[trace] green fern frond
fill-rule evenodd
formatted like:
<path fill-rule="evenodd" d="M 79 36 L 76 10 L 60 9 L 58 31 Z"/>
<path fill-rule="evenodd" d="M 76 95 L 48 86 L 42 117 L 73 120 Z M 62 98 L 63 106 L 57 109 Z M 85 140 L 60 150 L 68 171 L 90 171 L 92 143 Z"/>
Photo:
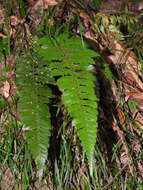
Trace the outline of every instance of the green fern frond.
<path fill-rule="evenodd" d="M 36 62 L 30 62 L 25 58 L 21 58 L 20 61 L 17 65 L 16 71 L 17 77 L 16 81 L 18 89 L 19 101 L 18 100 L 19 110 L 19 116 L 22 122 L 28 129 L 27 133 L 26 131 L 28 145 L 33 157 L 35 160 L 37 167 L 39 170 L 39 177 L 42 176 L 42 172 L 44 168 L 45 162 L 47 158 L 47 152 L 49 144 L 49 139 L 51 131 L 50 113 L 48 105 L 49 103 L 49 99 L 52 95 L 50 89 L 46 86 L 45 86 L 41 83 L 40 82 L 38 76 L 40 75 L 37 71 L 37 67 L 38 67 Z"/>
<path fill-rule="evenodd" d="M 95 147 L 97 132 L 97 118 L 98 114 L 97 103 L 98 100 L 95 94 L 95 77 L 92 73 L 93 68 L 92 63 L 94 64 L 94 61 L 90 58 L 98 56 L 96 53 L 86 48 L 80 39 L 73 37 L 69 38 L 67 34 L 62 34 L 52 41 L 46 37 L 43 38 L 37 41 L 41 48 L 38 49 L 38 53 L 42 56 L 44 60 L 47 60 L 48 66 L 52 76 L 57 77 L 61 77 L 57 80 L 57 84 L 60 90 L 63 92 L 62 97 L 62 101 L 72 118 L 72 125 L 76 127 L 76 131 L 81 141 L 82 145 L 87 157 L 90 170 L 90 174 L 92 175 L 93 165 L 94 145 Z"/>
<path fill-rule="evenodd" d="M 111 32 L 113 36 L 115 36 L 117 39 L 122 40 L 123 40 L 123 35 L 120 30 L 121 23 L 122 24 L 126 26 L 129 27 L 134 24 L 137 23 L 137 15 L 136 17 L 134 16 L 130 16 L 130 17 L 125 14 L 126 15 L 112 15 L 100 13 L 98 13 L 95 17 L 95 21 L 94 25 L 96 30 L 99 34 L 106 34 L 107 32 Z"/>

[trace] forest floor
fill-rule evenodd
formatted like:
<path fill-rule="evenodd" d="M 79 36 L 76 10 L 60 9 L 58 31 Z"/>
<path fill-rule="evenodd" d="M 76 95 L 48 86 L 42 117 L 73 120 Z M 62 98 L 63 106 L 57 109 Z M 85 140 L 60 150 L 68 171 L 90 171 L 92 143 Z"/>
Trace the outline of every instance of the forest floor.
<path fill-rule="evenodd" d="M 96 16 L 91 6 L 88 6 L 87 2 L 79 3 L 73 1 L 37 0 L 13 0 L 10 2 L 7 0 L 4 2 L 0 0 L 0 86 L 0 190 L 7 190 L 18 189 L 25 190 L 90 190 L 118 189 L 121 190 L 143 190 L 143 85 L 143 77 L 142 72 L 143 68 L 142 37 L 142 25 L 135 20 L 135 16 L 118 17 L 115 25 L 120 24 L 120 33 L 114 25 L 114 20 L 116 20 L 116 15 L 108 17 L 104 12 L 108 9 L 106 4 L 102 5 L 103 14 L 101 10 L 97 13 L 98 17 L 94 24 L 92 17 Z M 54 127 L 53 133 L 50 142 L 48 159 L 46 159 L 46 169 L 41 179 L 36 167 L 36 162 L 29 152 L 27 142 L 26 130 L 29 131 L 22 122 L 20 116 L 20 112 L 18 108 L 17 93 L 19 86 L 15 83 L 18 77 L 17 72 L 17 65 L 24 63 L 34 62 L 42 65 L 42 58 L 34 54 L 36 47 L 35 42 L 43 37 L 52 36 L 52 32 L 56 34 L 60 31 L 64 31 L 69 30 L 73 36 L 80 37 L 81 41 L 85 41 L 88 45 L 98 56 L 94 56 L 95 65 L 95 74 L 97 79 L 98 99 L 98 131 L 97 140 L 94 151 L 95 156 L 94 161 L 94 177 L 91 177 L 88 166 L 88 162 L 73 128 L 71 118 L 67 112 L 60 103 L 62 91 L 54 84 L 45 83 L 44 88 L 49 87 L 53 94 L 51 99 L 50 108 L 52 115 L 52 123 Z M 122 31 L 125 27 L 122 23 L 122 18 L 124 24 L 127 20 L 128 31 Z M 32 86 L 30 92 L 24 92 L 26 96 L 32 94 Z M 46 78 L 41 78 L 39 83 Z M 59 61 L 55 58 L 55 64 Z M 136 26 L 131 27 L 131 23 Z M 105 28 L 109 28 L 108 33 Z M 24 79 L 26 83 L 26 73 Z M 36 65 L 34 72 L 38 67 Z M 127 32 L 127 35 L 123 34 Z"/>

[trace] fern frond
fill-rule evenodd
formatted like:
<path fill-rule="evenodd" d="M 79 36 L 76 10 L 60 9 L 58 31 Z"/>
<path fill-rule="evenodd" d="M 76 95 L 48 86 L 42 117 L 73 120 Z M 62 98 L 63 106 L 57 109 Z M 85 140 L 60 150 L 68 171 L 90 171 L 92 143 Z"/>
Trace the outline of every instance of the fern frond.
<path fill-rule="evenodd" d="M 52 41 L 45 37 L 37 41 L 40 46 L 45 48 L 39 48 L 38 53 L 42 56 L 45 61 L 46 59 L 49 66 L 49 70 L 51 71 L 51 75 L 55 77 L 61 77 L 57 80 L 57 84 L 60 90 L 63 92 L 62 97 L 62 101 L 72 118 L 72 125 L 76 127 L 76 131 L 81 141 L 82 145 L 87 157 L 90 170 L 90 174 L 92 175 L 93 165 L 93 161 L 94 147 L 96 142 L 97 130 L 97 117 L 98 113 L 97 104 L 97 99 L 95 91 L 95 77 L 91 72 L 93 69 L 92 62 L 94 65 L 94 61 L 90 58 L 92 57 L 99 56 L 96 53 L 86 48 L 80 39 L 73 37 L 69 38 L 67 34 L 63 34 L 56 38 L 57 41 Z"/>
<path fill-rule="evenodd" d="M 38 77 L 40 73 L 37 73 L 37 63 L 27 61 L 29 60 L 25 58 L 22 59 L 20 59 L 20 61 L 17 65 L 16 71 L 17 77 L 16 81 L 18 89 L 19 101 L 18 100 L 19 110 L 19 116 L 23 124 L 25 124 L 28 129 L 30 129 L 26 132 L 28 145 L 33 157 L 40 172 L 39 177 L 42 176 L 42 172 L 44 168 L 45 162 L 47 158 L 47 152 L 49 144 L 49 139 L 51 131 L 50 113 L 48 105 L 49 101 L 49 99 L 52 95 L 50 89 L 46 86 L 45 86 L 40 82 Z"/>
<path fill-rule="evenodd" d="M 108 32 L 113 33 L 111 34 L 117 38 L 117 39 L 122 40 L 123 40 L 123 35 L 120 30 L 120 26 L 123 24 L 128 27 L 132 27 L 130 26 L 136 23 L 137 23 L 137 15 L 136 17 L 134 16 L 130 16 L 130 17 L 125 14 L 126 15 L 119 15 L 121 16 L 116 15 L 112 15 L 100 13 L 98 13 L 95 17 L 95 21 L 94 25 L 96 30 L 99 34 L 106 34 Z"/>

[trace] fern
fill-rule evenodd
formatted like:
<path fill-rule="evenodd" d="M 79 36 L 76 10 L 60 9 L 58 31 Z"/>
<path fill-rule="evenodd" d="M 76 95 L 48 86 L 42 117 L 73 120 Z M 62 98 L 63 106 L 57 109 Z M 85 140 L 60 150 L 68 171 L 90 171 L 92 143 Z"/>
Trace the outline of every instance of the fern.
<path fill-rule="evenodd" d="M 56 40 L 45 37 L 37 41 L 37 43 L 40 47 L 38 50 L 38 54 L 41 55 L 43 60 L 48 62 L 47 63 L 52 76 L 57 78 L 58 76 L 57 84 L 60 90 L 63 92 L 62 97 L 62 101 L 72 118 L 72 125 L 76 127 L 76 132 L 80 139 L 87 157 L 90 170 L 90 174 L 92 175 L 93 167 L 93 163 L 94 147 L 96 142 L 97 130 L 97 117 L 98 113 L 97 106 L 97 98 L 95 94 L 95 88 L 94 90 L 95 81 L 95 77 L 91 72 L 93 69 L 92 62 L 94 65 L 94 61 L 90 58 L 92 57 L 99 56 L 96 53 L 86 48 L 80 39 L 73 37 L 69 38 L 67 34 L 62 34 L 56 38 Z"/>
<path fill-rule="evenodd" d="M 128 17 L 125 13 L 125 15 L 119 15 L 121 16 L 116 15 L 112 15 L 100 13 L 98 13 L 95 17 L 95 21 L 94 25 L 96 30 L 99 34 L 107 34 L 109 32 L 118 39 L 121 40 L 123 40 L 123 36 L 124 37 L 120 30 L 120 26 L 123 24 L 128 27 L 130 27 L 135 24 L 137 23 L 137 17 L 133 16 Z"/>
<path fill-rule="evenodd" d="M 37 62 L 31 61 L 30 63 L 29 58 L 29 57 L 25 58 L 21 58 L 19 61 L 19 64 L 17 64 L 16 72 L 17 76 L 16 83 L 17 83 L 19 99 L 18 104 L 19 102 L 19 116 L 23 124 L 25 124 L 27 128 L 28 126 L 28 131 L 26 132 L 28 145 L 34 159 L 39 170 L 39 176 L 42 176 L 43 171 L 46 158 L 47 158 L 47 152 L 49 144 L 50 130 L 51 128 L 49 106 L 48 108 L 49 99 L 51 96 L 51 92 L 49 88 L 45 86 L 40 82 L 39 77 L 41 72 L 38 66 Z"/>

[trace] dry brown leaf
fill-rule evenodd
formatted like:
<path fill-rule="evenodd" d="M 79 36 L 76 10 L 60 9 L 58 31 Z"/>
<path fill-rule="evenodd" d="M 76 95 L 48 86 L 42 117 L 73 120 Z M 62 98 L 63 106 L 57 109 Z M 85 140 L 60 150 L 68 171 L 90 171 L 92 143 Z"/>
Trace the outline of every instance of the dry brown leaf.
<path fill-rule="evenodd" d="M 50 6 L 55 6 L 59 3 L 55 0 L 43 0 L 44 8 L 46 9 Z"/>
<path fill-rule="evenodd" d="M 117 109 L 117 112 L 119 120 L 121 125 L 124 125 L 125 123 L 125 119 L 126 121 L 125 115 L 121 109 Z"/>
<path fill-rule="evenodd" d="M 16 34 L 16 29 L 15 28 L 11 28 L 10 33 L 11 40 L 12 39 L 14 39 Z"/>
<path fill-rule="evenodd" d="M 138 169 L 140 174 L 142 177 L 143 179 L 143 162 L 137 162 Z"/>
<path fill-rule="evenodd" d="M 10 19 L 11 26 L 17 26 L 21 21 L 18 17 L 14 16 L 11 16 Z"/>
<path fill-rule="evenodd" d="M 4 16 L 5 17 L 4 9 L 0 3 L 0 24 L 4 24 L 5 20 Z"/>
<path fill-rule="evenodd" d="M 129 98 L 130 100 L 130 98 L 133 99 L 138 100 L 142 100 L 143 102 L 143 93 L 141 92 L 128 92 L 127 95 Z"/>
<path fill-rule="evenodd" d="M 15 96 L 17 91 L 17 86 L 13 83 L 11 86 L 10 93 L 12 96 Z"/>
<path fill-rule="evenodd" d="M 5 81 L 2 88 L 1 87 L 1 92 L 3 96 L 7 99 L 8 98 L 10 94 L 9 95 L 10 91 L 10 83 L 9 85 L 8 81 Z"/>
<path fill-rule="evenodd" d="M 113 125 L 113 129 L 116 133 L 117 131 L 117 134 L 123 144 L 124 142 L 124 134 L 122 130 L 116 125 Z"/>
<path fill-rule="evenodd" d="M 4 38 L 8 37 L 4 34 L 0 33 L 0 37 L 4 39 Z"/>
<path fill-rule="evenodd" d="M 128 155 L 124 152 L 120 155 L 120 162 L 124 165 L 128 165 L 129 164 L 131 160 Z"/>
<path fill-rule="evenodd" d="M 133 149 L 134 151 L 139 153 L 141 150 L 141 144 L 138 140 L 134 140 L 132 143 L 133 145 Z"/>
<path fill-rule="evenodd" d="M 11 169 L 8 167 L 4 170 L 3 168 L 4 171 L 2 171 L 2 175 L 1 179 L 0 188 L 2 190 L 13 190 L 14 186 L 14 179 L 15 181 L 14 176 L 12 173 Z"/>
<path fill-rule="evenodd" d="M 42 1 L 44 0 L 38 0 L 35 2 L 36 1 L 31 1 L 31 4 L 29 1 L 30 5 L 28 9 L 28 12 L 34 13 L 35 12 L 36 13 L 37 11 L 37 13 L 42 11 L 44 2 Z"/>
<path fill-rule="evenodd" d="M 114 0 L 108 0 L 104 2 L 103 2 L 100 7 L 100 12 L 103 13 L 120 13 L 121 10 L 124 2 L 124 0 L 120 1 L 116 0 L 112 1 Z"/>

